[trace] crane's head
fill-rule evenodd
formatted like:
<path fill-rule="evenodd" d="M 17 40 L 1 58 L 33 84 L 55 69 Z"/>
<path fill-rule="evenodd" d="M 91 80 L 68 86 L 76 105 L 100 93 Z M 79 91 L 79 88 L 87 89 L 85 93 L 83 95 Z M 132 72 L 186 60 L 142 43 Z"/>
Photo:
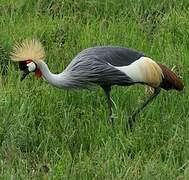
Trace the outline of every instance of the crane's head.
<path fill-rule="evenodd" d="M 18 42 L 13 48 L 13 52 L 11 54 L 11 59 L 14 61 L 19 62 L 19 67 L 21 71 L 21 80 L 22 80 L 31 72 L 35 72 L 35 76 L 39 77 L 43 76 L 39 68 L 38 70 L 38 64 L 42 61 L 44 60 L 45 54 L 44 49 L 41 43 L 37 40 L 33 40 L 26 40 L 19 44 Z"/>
<path fill-rule="evenodd" d="M 27 61 L 23 61 L 19 62 L 19 68 L 21 71 L 21 81 L 31 72 L 35 72 L 35 76 L 37 77 L 41 77 L 42 75 L 41 71 L 37 68 L 37 64 L 31 60 L 25 60 Z"/>

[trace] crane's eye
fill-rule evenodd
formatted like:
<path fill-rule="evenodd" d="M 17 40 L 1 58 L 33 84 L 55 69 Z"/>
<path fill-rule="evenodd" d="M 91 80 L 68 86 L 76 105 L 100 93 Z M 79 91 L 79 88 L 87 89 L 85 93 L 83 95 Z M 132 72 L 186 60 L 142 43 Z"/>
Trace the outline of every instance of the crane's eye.
<path fill-rule="evenodd" d="M 28 70 L 30 72 L 34 72 L 36 69 L 36 64 L 33 62 L 31 62 L 27 64 Z"/>

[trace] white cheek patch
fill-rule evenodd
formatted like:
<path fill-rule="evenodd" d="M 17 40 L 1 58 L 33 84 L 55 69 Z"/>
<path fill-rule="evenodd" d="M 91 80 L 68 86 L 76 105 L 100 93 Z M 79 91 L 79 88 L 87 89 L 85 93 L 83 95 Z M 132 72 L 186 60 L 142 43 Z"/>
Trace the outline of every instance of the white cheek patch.
<path fill-rule="evenodd" d="M 27 65 L 29 72 L 31 72 L 35 71 L 36 67 L 36 66 L 34 62 L 31 62 L 27 64 Z"/>

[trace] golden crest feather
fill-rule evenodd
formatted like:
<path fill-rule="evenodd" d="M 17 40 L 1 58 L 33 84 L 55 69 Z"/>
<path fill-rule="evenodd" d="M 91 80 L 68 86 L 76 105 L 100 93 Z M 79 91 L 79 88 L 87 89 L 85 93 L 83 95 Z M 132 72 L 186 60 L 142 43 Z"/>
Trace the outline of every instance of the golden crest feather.
<path fill-rule="evenodd" d="M 11 53 L 11 57 L 10 55 L 11 60 L 16 61 L 22 61 L 31 60 L 37 63 L 44 60 L 45 56 L 45 52 L 43 47 L 40 41 L 36 40 L 37 39 L 30 40 L 26 39 L 21 43 L 16 43 L 14 47 L 13 46 L 13 51 Z"/>

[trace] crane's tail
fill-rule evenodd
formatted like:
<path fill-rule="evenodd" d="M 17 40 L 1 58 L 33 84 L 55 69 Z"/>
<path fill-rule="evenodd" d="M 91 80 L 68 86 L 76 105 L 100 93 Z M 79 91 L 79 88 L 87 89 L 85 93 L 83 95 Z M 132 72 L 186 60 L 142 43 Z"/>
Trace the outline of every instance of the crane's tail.
<path fill-rule="evenodd" d="M 161 85 L 160 84 L 161 88 L 162 88 L 166 90 L 168 90 L 175 89 L 179 91 L 183 90 L 184 86 L 184 85 L 180 78 L 172 71 L 164 65 L 162 64 L 158 64 L 160 67 L 162 71 L 164 77 L 163 77 Z"/>

